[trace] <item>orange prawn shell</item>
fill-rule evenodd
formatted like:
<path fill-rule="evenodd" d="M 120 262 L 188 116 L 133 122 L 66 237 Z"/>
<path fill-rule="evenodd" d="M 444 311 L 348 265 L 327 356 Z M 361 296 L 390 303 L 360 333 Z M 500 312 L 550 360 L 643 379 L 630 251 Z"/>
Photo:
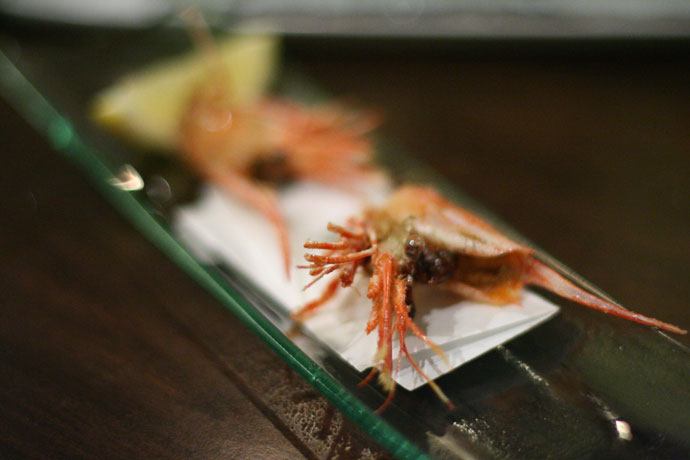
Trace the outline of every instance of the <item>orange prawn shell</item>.
<path fill-rule="evenodd" d="M 426 245 L 451 252 L 462 261 L 463 269 L 456 272 L 452 279 L 442 284 L 444 288 L 453 291 L 465 297 L 494 304 L 506 304 L 519 301 L 520 293 L 526 282 L 523 275 L 532 261 L 533 250 L 515 243 L 501 234 L 488 223 L 453 204 L 428 187 L 409 185 L 403 186 L 393 193 L 383 208 L 368 212 L 366 219 L 374 224 L 380 250 L 393 255 L 399 269 L 409 262 L 405 254 L 405 243 L 414 235 L 420 235 L 424 240 Z"/>
<path fill-rule="evenodd" d="M 519 245 L 502 235 L 488 223 L 448 201 L 431 188 L 420 186 L 409 185 L 401 187 L 393 193 L 381 212 L 389 220 L 398 224 L 409 222 L 407 226 L 426 240 L 452 251 L 476 257 L 498 257 L 513 253 L 518 253 L 525 256 L 534 253 L 532 249 Z M 381 215 L 374 217 L 381 219 Z M 391 233 L 383 230 L 382 233 Z"/>
<path fill-rule="evenodd" d="M 350 111 L 335 105 L 307 107 L 281 99 L 266 97 L 252 103 L 239 106 L 231 104 L 224 81 L 228 78 L 225 73 L 215 69 L 192 95 L 181 123 L 179 140 L 182 151 L 191 162 L 205 168 L 212 167 L 229 169 L 249 177 L 252 165 L 263 156 L 284 155 L 296 177 L 320 182 L 342 184 L 370 178 L 376 169 L 372 164 L 373 150 L 370 139 L 365 136 L 378 125 L 378 118 L 371 113 Z"/>
<path fill-rule="evenodd" d="M 432 189 L 418 186 L 404 186 L 392 195 L 384 211 L 391 220 L 399 222 L 410 221 L 409 226 L 428 241 L 432 241 L 439 247 L 457 253 L 475 270 L 463 278 L 455 278 L 445 283 L 445 287 L 466 297 L 494 304 L 502 304 L 518 301 L 521 289 L 526 285 L 539 286 L 560 296 L 605 313 L 679 334 L 686 334 L 685 330 L 677 326 L 633 312 L 587 291 L 565 278 L 557 271 L 534 258 L 535 250 L 520 245 L 503 236 L 487 222 L 449 202 Z M 486 268 L 497 270 L 497 276 L 484 274 Z"/>
<path fill-rule="evenodd" d="M 249 168 L 259 155 L 271 152 L 277 143 L 278 131 L 274 124 L 267 121 L 266 117 L 262 116 L 263 108 L 260 104 L 242 107 L 231 107 L 222 91 L 218 89 L 219 85 L 208 85 L 202 85 L 193 96 L 181 124 L 180 135 L 181 150 L 187 154 L 188 159 L 214 167 L 227 168 L 247 174 Z"/>

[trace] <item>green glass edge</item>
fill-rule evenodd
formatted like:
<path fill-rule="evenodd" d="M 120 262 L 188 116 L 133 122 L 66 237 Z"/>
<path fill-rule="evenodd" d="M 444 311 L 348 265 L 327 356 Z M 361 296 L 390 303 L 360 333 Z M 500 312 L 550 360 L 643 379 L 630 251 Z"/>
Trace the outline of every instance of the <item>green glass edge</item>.
<path fill-rule="evenodd" d="M 58 112 L 24 76 L 0 49 L 0 91 L 5 98 L 33 127 L 47 138 L 53 147 L 82 169 L 94 185 L 102 194 L 131 224 L 191 277 L 208 291 L 273 349 L 310 384 L 393 455 L 403 460 L 432 460 L 416 446 L 352 395 L 308 357 L 241 295 L 232 296 L 230 287 L 220 275 L 204 267 L 173 237 L 171 233 L 148 212 L 139 200 L 130 193 L 110 185 L 109 181 L 116 177 L 108 167 L 75 133 L 69 120 Z"/>

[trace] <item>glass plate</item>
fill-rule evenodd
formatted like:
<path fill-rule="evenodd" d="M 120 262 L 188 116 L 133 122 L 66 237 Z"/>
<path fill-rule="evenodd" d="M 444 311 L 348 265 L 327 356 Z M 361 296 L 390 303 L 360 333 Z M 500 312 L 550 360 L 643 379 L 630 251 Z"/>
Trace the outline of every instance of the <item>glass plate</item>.
<path fill-rule="evenodd" d="M 404 459 L 475 459 L 687 458 L 690 453 L 690 354 L 687 349 L 659 331 L 609 317 L 557 300 L 565 309 L 550 321 L 439 379 L 439 384 L 458 407 L 449 412 L 426 386 L 411 393 L 400 388 L 392 405 L 381 417 L 373 412 L 386 396 L 375 386 L 356 388 L 363 376 L 317 341 L 302 335 L 288 339 L 285 333 L 292 325 L 285 311 L 254 287 L 233 267 L 203 264 L 192 256 L 170 231 L 168 216 L 176 206 L 194 200 L 198 184 L 173 159 L 154 157 L 129 147 L 96 127 L 87 117 L 88 104 L 95 93 L 125 73 L 188 47 L 185 35 L 171 30 L 125 31 L 96 29 L 45 35 L 38 33 L 0 35 L 0 88 L 4 96 L 59 150 L 84 169 L 100 191 L 146 236 L 242 320 L 321 393 L 395 456 Z M 429 182 L 525 244 L 530 244 L 447 182 L 442 181 L 419 162 L 382 141 L 380 159 L 399 179 Z M 163 177 L 172 188 L 172 197 L 165 197 L 152 188 L 126 193 L 110 183 L 126 164 L 134 165 L 148 185 Z M 321 97 L 313 85 L 288 66 L 278 86 L 281 92 L 304 99 Z M 541 251 L 539 256 L 578 282 L 585 283 Z"/>

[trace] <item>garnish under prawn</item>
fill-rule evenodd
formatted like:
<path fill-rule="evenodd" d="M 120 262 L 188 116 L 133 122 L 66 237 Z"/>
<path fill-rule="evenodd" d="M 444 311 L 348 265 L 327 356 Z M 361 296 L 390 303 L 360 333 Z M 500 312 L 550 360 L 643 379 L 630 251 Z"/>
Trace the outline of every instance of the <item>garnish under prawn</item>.
<path fill-rule="evenodd" d="M 286 225 L 279 209 L 275 189 L 281 183 L 296 180 L 309 180 L 354 190 L 360 184 L 380 175 L 373 166 L 373 148 L 367 134 L 378 125 L 378 117 L 371 113 L 347 110 L 334 104 L 310 107 L 274 97 L 265 97 L 253 103 L 241 106 L 229 104 L 228 77 L 218 63 L 215 47 L 205 28 L 193 23 L 191 28 L 207 57 L 208 73 L 192 96 L 180 125 L 179 144 L 182 158 L 201 175 L 265 215 L 275 227 L 280 240 L 286 273 L 289 273 L 290 259 Z"/>
<path fill-rule="evenodd" d="M 378 372 L 380 384 L 389 392 L 379 411 L 383 410 L 392 400 L 394 395 L 392 343 L 394 334 L 398 333 L 399 347 L 396 370 L 403 355 L 427 381 L 442 401 L 452 408 L 452 403 L 414 361 L 406 349 L 405 336 L 408 329 L 445 359 L 443 351 L 424 335 L 414 322 L 414 303 L 412 293 L 414 283 L 438 285 L 471 299 L 498 305 L 519 301 L 521 291 L 525 285 L 540 286 L 561 296 L 602 312 L 676 333 L 685 334 L 685 329 L 632 312 L 583 290 L 534 257 L 534 251 L 511 241 L 478 217 L 448 201 L 431 188 L 416 186 L 403 186 L 393 193 L 383 207 L 366 210 L 361 218 L 352 218 L 345 227 L 330 223 L 327 229 L 340 236 L 336 242 L 306 241 L 304 248 L 326 250 L 324 254 L 306 254 L 307 267 L 314 278 L 307 288 L 327 274 L 336 273 L 319 298 L 304 306 L 292 315 L 298 321 L 304 320 L 335 295 L 339 287 L 350 287 L 359 268 L 364 267 L 371 273 L 367 295 L 372 302 L 372 308 L 365 332 L 378 331 L 378 341 L 374 368 L 361 384 L 368 383 Z"/>

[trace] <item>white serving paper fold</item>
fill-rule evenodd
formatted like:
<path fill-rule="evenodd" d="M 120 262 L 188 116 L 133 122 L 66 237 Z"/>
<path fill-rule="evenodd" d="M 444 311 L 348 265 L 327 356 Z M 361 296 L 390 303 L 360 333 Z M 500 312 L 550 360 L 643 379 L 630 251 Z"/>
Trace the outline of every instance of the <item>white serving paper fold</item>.
<path fill-rule="evenodd" d="M 241 202 L 212 186 L 206 186 L 199 201 L 177 210 L 174 225 L 175 231 L 197 258 L 206 261 L 224 261 L 240 270 L 259 287 L 292 311 L 319 295 L 327 281 L 323 280 L 305 291 L 304 286 L 311 280 L 307 270 L 292 269 L 290 279 L 286 277 L 282 257 L 275 230 L 264 217 Z M 551 317 L 558 311 L 558 307 L 526 289 L 519 305 L 495 306 L 464 300 L 437 287 L 415 285 L 416 323 L 447 355 L 449 364 L 409 331 L 405 341 L 412 357 L 430 378 L 436 378 L 528 330 Z M 305 251 L 303 245 L 306 240 L 332 241 L 336 237 L 325 229 L 328 222 L 344 223 L 348 217 L 358 214 L 366 203 L 364 198 L 312 183 L 299 183 L 284 189 L 279 196 L 281 209 L 287 222 L 294 266 L 302 264 Z M 303 325 L 320 340 L 360 371 L 372 366 L 376 349 L 377 333 L 366 335 L 364 331 L 371 305 L 365 294 L 368 280 L 360 273 L 352 289 L 341 290 L 336 297 Z M 401 359 L 394 380 L 410 391 L 426 383 L 405 358 Z M 398 345 L 394 337 L 393 357 L 397 357 Z M 381 199 L 382 191 L 374 195 Z"/>

